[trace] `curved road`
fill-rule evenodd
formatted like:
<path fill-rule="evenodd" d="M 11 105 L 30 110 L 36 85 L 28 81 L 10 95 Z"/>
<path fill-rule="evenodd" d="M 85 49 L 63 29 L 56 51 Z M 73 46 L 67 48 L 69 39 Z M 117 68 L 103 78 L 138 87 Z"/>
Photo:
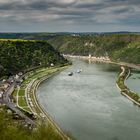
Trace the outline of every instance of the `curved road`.
<path fill-rule="evenodd" d="M 35 125 L 35 122 L 28 117 L 21 111 L 20 110 L 13 102 L 12 104 L 10 97 L 13 91 L 14 91 L 14 87 L 16 86 L 16 82 L 14 82 L 14 83 L 10 85 L 10 86 L 4 94 L 3 97 L 3 103 L 5 103 L 7 107 L 8 107 L 13 111 L 18 114 L 21 118 L 24 118 L 27 123 L 33 125 Z M 22 76 L 20 79 L 21 79 L 24 77 Z"/>

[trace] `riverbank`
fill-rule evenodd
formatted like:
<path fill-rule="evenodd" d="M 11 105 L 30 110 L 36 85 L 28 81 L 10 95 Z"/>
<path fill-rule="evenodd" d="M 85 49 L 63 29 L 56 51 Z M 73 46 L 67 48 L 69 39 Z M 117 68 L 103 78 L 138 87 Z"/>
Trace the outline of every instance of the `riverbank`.
<path fill-rule="evenodd" d="M 34 106 L 32 100 L 29 95 L 33 94 L 31 93 L 33 92 L 29 90 L 32 89 L 32 84 L 33 84 L 35 80 L 39 78 L 50 74 L 57 71 L 59 69 L 56 67 L 51 67 L 49 68 L 43 68 L 32 71 L 26 74 L 26 76 L 24 78 L 23 82 L 19 85 L 18 85 L 13 94 L 14 100 L 15 98 L 15 103 L 16 103 L 18 107 L 24 111 L 28 112 L 29 113 L 36 114 L 34 110 Z"/>
<path fill-rule="evenodd" d="M 87 60 L 93 62 L 91 61 L 96 62 L 100 62 L 113 64 L 125 66 L 136 69 L 140 70 L 140 66 L 135 64 L 123 62 L 119 62 L 113 61 L 107 57 L 97 57 L 87 56 L 83 56 L 77 55 L 79 56 L 73 55 L 62 55 L 66 58 L 74 58 L 78 59 Z"/>
<path fill-rule="evenodd" d="M 16 104 L 19 109 L 26 115 L 31 118 L 36 125 L 37 127 L 38 125 L 40 126 L 45 123 L 47 126 L 51 125 L 51 127 L 54 131 L 58 135 L 64 140 L 69 140 L 69 137 L 67 137 L 55 122 L 54 122 L 46 111 L 44 111 L 42 107 L 39 103 L 36 97 L 36 91 L 40 83 L 56 74 L 69 67 L 69 65 L 64 65 L 66 66 L 61 66 L 46 68 L 42 68 L 35 70 L 32 71 L 26 74 L 23 81 L 20 86 L 17 86 L 17 89 L 14 90 L 13 95 Z M 46 123 L 47 122 L 49 123 Z"/>
<path fill-rule="evenodd" d="M 70 139 L 63 131 L 63 129 L 62 131 L 56 122 L 55 122 L 49 114 L 49 113 L 45 111 L 39 102 L 37 98 L 36 92 L 38 88 L 43 81 L 48 79 L 56 74 L 58 73 L 56 73 L 49 76 L 50 77 L 47 76 L 35 82 L 37 83 L 34 83 L 34 94 L 33 92 L 34 98 L 34 102 L 35 100 L 37 107 L 38 105 L 38 109 L 42 112 L 42 119 L 46 119 L 48 123 L 49 122 L 51 124 L 54 129 L 56 129 L 57 133 L 59 133 L 64 140 L 70 140 Z"/>
<path fill-rule="evenodd" d="M 131 73 L 129 68 L 121 66 L 123 67 L 121 67 L 122 71 L 119 75 L 118 78 L 118 79 L 116 83 L 116 84 L 122 95 L 123 95 L 133 102 L 135 104 L 139 106 L 140 106 L 140 98 L 138 94 L 133 91 L 132 91 L 126 86 L 125 81 L 127 80 Z"/>
<path fill-rule="evenodd" d="M 39 86 L 43 81 L 48 79 L 53 76 L 59 73 L 63 70 L 67 68 L 68 68 L 68 66 L 64 66 L 66 67 L 57 68 L 57 71 L 56 71 L 45 76 L 45 74 L 43 77 L 39 77 L 33 81 L 29 89 L 28 90 L 28 97 L 32 100 L 33 106 L 31 107 L 33 111 L 34 110 L 33 112 L 37 117 L 40 123 L 42 123 L 43 120 L 43 122 L 45 121 L 49 123 L 56 131 L 62 138 L 64 140 L 70 140 L 70 138 L 65 134 L 51 117 L 43 108 L 38 101 L 36 94 L 36 92 Z"/>
<path fill-rule="evenodd" d="M 92 140 L 93 138 L 96 140 L 107 140 L 112 139 L 116 137 L 119 139 L 123 139 L 132 140 L 133 138 L 129 132 L 131 131 L 135 136 L 135 140 L 139 140 L 139 125 L 140 117 L 139 119 L 140 112 L 139 108 L 130 101 L 120 93 L 116 87 L 116 83 L 115 79 L 116 79 L 119 71 L 118 70 L 119 67 L 117 66 L 101 63 L 88 63 L 88 61 L 83 61 L 75 59 L 71 61 L 73 62 L 73 66 L 50 79 L 51 80 L 44 81 L 40 86 L 37 92 L 37 96 L 40 103 L 44 108 L 53 118 L 57 122 L 61 128 L 73 136 L 78 140 Z M 73 76 L 69 77 L 68 74 L 69 71 L 74 72 Z M 82 73 L 74 73 L 81 68 L 82 68 Z M 128 123 L 128 120 L 131 120 L 131 123 Z M 132 82 L 134 81 L 132 78 Z"/>
<path fill-rule="evenodd" d="M 129 77 L 131 73 L 129 68 L 131 68 L 135 69 L 140 70 L 140 66 L 139 65 L 123 62 L 116 62 L 112 61 L 108 58 L 104 57 L 96 57 L 86 56 L 82 56 L 66 55 L 62 55 L 66 58 L 73 58 L 85 60 L 96 62 L 101 62 L 105 63 L 114 64 L 121 66 L 122 71 L 119 76 L 118 81 L 117 79 L 116 85 L 121 93 L 123 95 L 133 102 L 135 104 L 139 106 L 140 106 L 140 98 L 138 94 L 133 91 L 132 91 L 126 86 L 125 82 Z M 126 66 L 128 70 L 128 72 L 126 72 L 126 71 Z"/>

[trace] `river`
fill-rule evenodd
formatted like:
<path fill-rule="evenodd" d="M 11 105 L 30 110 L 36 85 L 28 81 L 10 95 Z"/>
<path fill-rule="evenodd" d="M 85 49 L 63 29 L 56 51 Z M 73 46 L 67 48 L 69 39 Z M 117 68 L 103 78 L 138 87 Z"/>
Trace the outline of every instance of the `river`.
<path fill-rule="evenodd" d="M 61 128 L 66 132 L 70 134 L 78 140 L 140 140 L 140 108 L 139 108 L 126 98 L 122 96 L 116 86 L 115 82 L 119 71 L 119 67 L 111 64 L 91 63 L 85 61 L 75 60 L 73 62 L 73 66 L 57 75 L 56 75 L 42 83 L 37 91 L 37 97 L 40 103 L 44 108 L 52 117 Z M 76 73 L 72 76 L 68 76 L 68 72 L 75 72 L 80 68 L 83 70 L 80 74 Z"/>
<path fill-rule="evenodd" d="M 138 72 L 136 72 L 132 70 L 131 72 L 132 74 L 126 82 L 127 86 L 133 91 L 140 95 L 140 73 Z"/>

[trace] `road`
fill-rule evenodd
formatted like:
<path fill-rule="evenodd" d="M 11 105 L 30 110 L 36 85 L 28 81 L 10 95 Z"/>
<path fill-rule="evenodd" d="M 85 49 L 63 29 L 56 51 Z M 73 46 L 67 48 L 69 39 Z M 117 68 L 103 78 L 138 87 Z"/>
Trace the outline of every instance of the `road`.
<path fill-rule="evenodd" d="M 126 66 L 140 70 L 140 66 L 139 66 L 135 64 L 130 63 L 120 62 L 120 65 L 122 65 Z"/>
<path fill-rule="evenodd" d="M 14 83 L 10 85 L 6 92 L 4 93 L 3 97 L 3 101 L 7 106 L 8 107 L 13 111 L 18 114 L 21 118 L 25 119 L 25 120 L 28 124 L 35 125 L 35 122 L 32 120 L 27 116 L 13 103 L 12 102 L 10 98 L 11 95 L 14 90 L 15 85 L 16 87 L 16 82 L 14 82 Z M 23 76 L 19 78 L 19 80 L 23 78 Z"/>
<path fill-rule="evenodd" d="M 108 59 L 103 58 L 105 59 L 103 59 L 94 57 L 89 58 L 89 56 L 83 56 L 69 55 L 62 55 L 66 58 L 75 58 L 87 60 L 90 60 L 102 62 L 114 64 L 126 66 L 132 68 L 134 68 L 140 70 L 140 65 L 135 64 L 131 63 L 123 62 L 115 62 Z"/>

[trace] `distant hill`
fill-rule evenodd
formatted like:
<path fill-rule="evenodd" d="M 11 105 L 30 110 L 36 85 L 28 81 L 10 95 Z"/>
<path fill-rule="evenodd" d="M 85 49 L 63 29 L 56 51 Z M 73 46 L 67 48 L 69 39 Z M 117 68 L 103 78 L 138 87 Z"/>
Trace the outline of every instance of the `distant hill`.
<path fill-rule="evenodd" d="M 98 33 L 90 32 L 76 33 L 70 32 L 72 33 L 67 32 L 57 33 L 0 33 L 0 38 L 14 38 L 30 40 L 30 39 L 35 40 L 46 40 L 56 49 L 62 53 L 66 54 L 81 55 L 88 55 L 90 54 L 96 56 L 108 56 L 113 60 L 118 61 L 122 61 L 139 64 L 140 62 L 139 56 L 140 56 L 139 44 L 140 42 L 140 33 L 138 32 L 132 32 L 123 31 L 119 32 L 106 32 Z"/>
<path fill-rule="evenodd" d="M 2 33 L 1 31 L 0 36 L 0 38 L 3 39 L 20 39 L 33 40 L 31 39 L 36 40 L 46 40 L 52 38 L 54 38 L 60 36 L 93 36 L 91 37 L 95 36 L 110 35 L 140 35 L 140 32 L 132 32 L 124 31 L 121 31 L 117 32 L 60 32 L 48 33 L 42 32 L 38 33 L 40 32 L 32 33 Z"/>
<path fill-rule="evenodd" d="M 89 35 L 79 36 L 71 35 L 58 36 L 50 39 L 47 41 L 51 44 L 58 50 L 62 53 L 66 54 L 79 55 L 88 55 L 90 54 L 94 56 L 108 56 L 113 60 L 118 61 L 122 61 L 139 64 L 140 62 L 140 35 L 132 34 L 105 34 L 107 35 L 101 34 L 103 35 Z"/>
<path fill-rule="evenodd" d="M 19 40 L 0 40 L 0 77 L 5 76 L 3 75 L 13 74 L 17 72 L 27 70 L 34 67 L 39 66 L 48 66 L 52 63 L 57 64 L 64 64 L 66 61 L 60 54 L 59 52 L 55 50 L 52 46 L 45 41 L 41 41 Z"/>

